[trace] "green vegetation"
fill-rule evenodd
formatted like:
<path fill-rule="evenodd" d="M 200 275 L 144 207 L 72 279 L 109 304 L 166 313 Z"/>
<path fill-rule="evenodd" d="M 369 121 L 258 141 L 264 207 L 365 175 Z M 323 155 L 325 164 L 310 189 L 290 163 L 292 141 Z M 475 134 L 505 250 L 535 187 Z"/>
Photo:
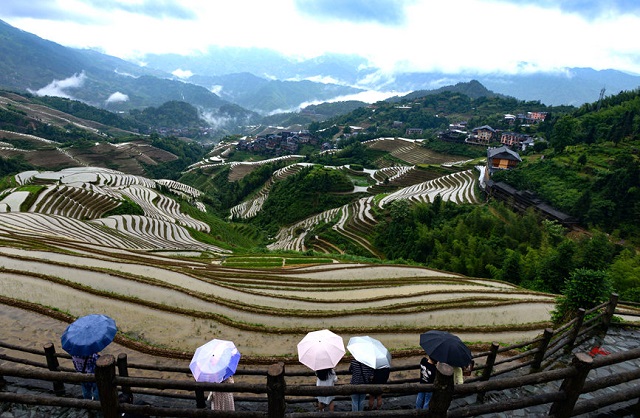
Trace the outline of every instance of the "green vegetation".
<path fill-rule="evenodd" d="M 551 315 L 555 324 L 561 324 L 574 318 L 580 308 L 588 310 L 606 301 L 611 293 L 612 289 L 610 281 L 605 272 L 586 269 L 576 269 L 571 273 L 563 291 L 563 295 L 559 297 L 555 308 Z"/>
<path fill-rule="evenodd" d="M 144 210 L 138 204 L 134 202 L 129 198 L 125 197 L 123 201 L 115 208 L 105 213 L 102 217 L 106 217 L 118 215 L 144 215 Z"/>
<path fill-rule="evenodd" d="M 350 193 L 353 189 L 353 185 L 344 172 L 319 166 L 304 167 L 300 172 L 274 184 L 268 197 L 264 204 L 262 209 L 252 222 L 271 232 L 275 232 L 277 227 L 290 224 L 328 209 L 343 205 L 353 200 L 355 196 Z"/>
<path fill-rule="evenodd" d="M 493 177 L 498 181 L 504 181 L 519 189 L 530 189 L 553 206 L 576 217 L 582 225 L 602 230 L 640 246 L 640 226 L 637 222 L 640 211 L 640 89 L 632 92 L 625 92 L 604 101 L 602 109 L 598 111 L 593 105 L 585 105 L 573 113 L 556 119 L 551 131 L 550 142 L 553 150 L 544 155 L 544 160 L 535 155 L 513 170 L 501 172 Z"/>
<path fill-rule="evenodd" d="M 126 130 L 131 130 L 140 129 L 144 126 L 128 118 L 124 118 L 112 112 L 85 104 L 81 101 L 52 96 L 43 96 L 39 97 L 33 97 L 32 100 L 37 103 L 41 103 L 45 105 L 66 113 L 83 119 L 97 122 L 106 125 Z"/>
<path fill-rule="evenodd" d="M 196 219 L 206 223 L 210 228 L 210 233 L 206 233 L 193 230 L 190 230 L 190 234 L 197 240 L 224 248 L 231 249 L 238 251 L 255 248 L 265 244 L 264 232 L 248 224 L 241 224 L 228 222 L 209 212 L 203 212 L 197 209 L 185 201 L 181 201 L 181 211 Z"/>
<path fill-rule="evenodd" d="M 36 185 L 27 185 L 19 187 L 18 191 L 26 191 L 30 193 L 22 203 L 20 210 L 25 212 L 29 210 L 36 201 L 39 195 L 45 188 L 44 186 Z"/>
<path fill-rule="evenodd" d="M 625 253 L 627 257 L 618 256 L 623 248 L 610 242 L 604 234 L 574 238 L 569 237 L 566 230 L 554 222 L 540 220 L 534 212 L 530 211 L 522 215 L 516 214 L 500 203 L 493 203 L 487 206 L 459 205 L 437 199 L 432 205 L 420 204 L 411 206 L 406 201 L 394 201 L 387 210 L 385 220 L 376 227 L 375 245 L 390 259 L 401 259 L 417 261 L 431 267 L 477 277 L 487 277 L 505 281 L 535 290 L 559 294 L 564 287 L 565 281 L 574 270 L 584 268 L 605 271 L 610 268 L 614 271 L 613 260 L 619 260 L 616 269 L 621 288 L 632 289 L 638 284 L 630 274 L 638 260 L 629 259 L 630 249 Z"/>
<path fill-rule="evenodd" d="M 374 161 L 379 158 L 387 154 L 385 151 L 374 150 L 365 146 L 357 139 L 352 137 L 342 140 L 338 144 L 341 150 L 335 153 L 330 153 L 319 155 L 314 155 L 310 156 L 309 161 L 318 164 L 334 166 L 338 166 L 350 164 L 366 168 L 375 168 Z"/>
<path fill-rule="evenodd" d="M 24 171 L 34 170 L 35 168 L 30 164 L 24 161 L 24 157 L 20 156 L 19 157 L 5 158 L 4 157 L 0 158 L 0 177 L 4 177 L 17 174 Z"/>
<path fill-rule="evenodd" d="M 148 107 L 141 110 L 137 109 L 130 110 L 130 117 L 142 125 L 168 128 L 185 129 L 202 126 L 206 126 L 206 122 L 199 117 L 197 109 L 189 103 L 178 101 L 169 101 L 158 107 Z"/>

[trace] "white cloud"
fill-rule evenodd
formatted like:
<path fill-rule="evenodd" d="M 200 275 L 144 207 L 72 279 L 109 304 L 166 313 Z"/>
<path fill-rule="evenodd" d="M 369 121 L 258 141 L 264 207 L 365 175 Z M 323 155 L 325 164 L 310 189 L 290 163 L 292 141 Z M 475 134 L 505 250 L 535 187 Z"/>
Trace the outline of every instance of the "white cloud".
<path fill-rule="evenodd" d="M 28 89 L 29 92 L 37 96 L 53 96 L 73 99 L 73 96 L 65 90 L 72 89 L 76 89 L 82 87 L 86 79 L 86 73 L 82 72 L 79 74 L 75 74 L 67 79 L 59 80 L 54 80 L 48 85 L 37 90 Z"/>
<path fill-rule="evenodd" d="M 7 15 L 0 10 L 0 18 L 17 27 L 68 46 L 81 47 L 97 47 L 109 54 L 128 59 L 141 58 L 144 54 L 173 53 L 184 55 L 206 50 L 209 45 L 268 48 L 296 57 L 314 57 L 326 52 L 362 55 L 384 72 L 440 70 L 444 71 L 507 72 L 537 71 L 582 66 L 598 69 L 611 68 L 640 73 L 640 45 L 637 41 L 640 13 L 627 8 L 624 14 L 616 9 L 609 10 L 597 0 L 577 1 L 591 12 L 585 14 L 575 8 L 561 7 L 553 1 L 459 0 L 421 0 L 396 2 L 398 8 L 404 7 L 404 13 L 396 11 L 395 16 L 403 18 L 389 21 L 363 13 L 360 19 L 330 19 L 326 14 L 306 12 L 300 9 L 306 3 L 292 0 L 237 0 L 227 2 L 192 0 L 180 0 L 180 14 L 170 15 L 169 11 L 178 3 L 168 3 L 161 13 L 141 13 L 139 7 L 118 7 L 105 14 L 96 1 L 74 0 L 57 0 L 57 13 L 50 11 L 50 20 L 42 12 L 29 17 Z M 66 10 L 72 10 L 65 19 L 60 17 Z"/>
<path fill-rule="evenodd" d="M 193 72 L 189 70 L 177 69 L 172 72 L 172 74 L 175 76 L 182 79 L 187 79 L 193 76 Z"/>
<path fill-rule="evenodd" d="M 107 104 L 111 103 L 126 102 L 129 100 L 129 96 L 125 94 L 118 91 L 119 92 L 115 92 L 109 96 L 109 97 L 106 101 Z"/>

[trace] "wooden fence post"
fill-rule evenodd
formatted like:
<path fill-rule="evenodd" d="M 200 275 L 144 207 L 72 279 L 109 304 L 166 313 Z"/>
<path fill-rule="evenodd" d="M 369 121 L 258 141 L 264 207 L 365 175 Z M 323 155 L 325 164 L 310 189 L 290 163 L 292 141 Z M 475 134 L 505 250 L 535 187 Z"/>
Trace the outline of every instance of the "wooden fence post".
<path fill-rule="evenodd" d="M 435 366 L 437 370 L 433 394 L 428 406 L 428 417 L 446 417 L 453 397 L 454 386 L 453 377 L 453 367 L 445 363 L 439 363 Z"/>
<path fill-rule="evenodd" d="M 538 346 L 538 352 L 535 354 L 533 363 L 532 363 L 530 371 L 532 372 L 536 372 L 540 370 L 544 359 L 545 354 L 551 339 L 554 333 L 552 328 L 545 328 L 542 339 Z"/>
<path fill-rule="evenodd" d="M 101 406 L 102 413 L 104 418 L 116 418 L 120 416 L 119 411 L 119 406 L 117 388 L 114 382 L 116 374 L 116 362 L 113 355 L 108 354 L 99 357 L 96 363 L 95 375 Z"/>
<path fill-rule="evenodd" d="M 195 390 L 196 402 L 196 408 L 201 409 L 207 408 L 206 407 L 206 402 L 203 389 L 197 389 Z"/>
<path fill-rule="evenodd" d="M 118 353 L 117 363 L 118 375 L 121 377 L 129 377 L 128 372 L 128 359 L 126 353 Z M 122 388 L 122 393 L 128 396 L 132 396 L 131 386 L 124 386 L 123 384 Z"/>
<path fill-rule="evenodd" d="M 284 418 L 286 408 L 285 395 L 285 391 L 286 385 L 284 377 L 285 371 L 285 366 L 283 362 L 270 365 L 267 372 L 268 417 L 269 418 Z"/>
<path fill-rule="evenodd" d="M 490 349 L 490 352 L 487 356 L 486 362 L 483 371 L 482 375 L 480 378 L 481 381 L 487 381 L 490 379 L 498 352 L 499 346 L 498 342 L 493 342 Z M 476 402 L 479 403 L 483 403 L 484 401 L 485 392 L 478 392 Z"/>
<path fill-rule="evenodd" d="M 571 417 L 574 408 L 583 387 L 588 374 L 591 369 L 593 358 L 586 353 L 576 353 L 573 359 L 571 367 L 575 368 L 577 372 L 576 376 L 566 378 L 561 385 L 560 391 L 565 393 L 565 398 L 552 404 L 549 415 L 558 418 L 567 418 Z"/>
<path fill-rule="evenodd" d="M 44 345 L 44 349 L 46 360 L 47 366 L 50 371 L 59 371 L 59 363 L 57 358 L 55 354 L 55 349 L 54 344 L 50 342 Z M 53 390 L 56 396 L 62 396 L 65 394 L 65 390 L 64 383 L 60 381 L 53 381 Z"/>
<path fill-rule="evenodd" d="M 578 335 L 584 321 L 585 313 L 586 312 L 584 308 L 579 308 L 577 313 L 576 322 L 571 330 L 571 334 L 569 340 L 564 348 L 564 352 L 569 353 L 573 348 Z"/>
<path fill-rule="evenodd" d="M 617 304 L 618 303 L 619 295 L 613 292 L 610 296 L 609 302 L 605 310 L 602 320 L 603 332 L 607 332 L 612 320 L 613 315 L 614 315 Z"/>

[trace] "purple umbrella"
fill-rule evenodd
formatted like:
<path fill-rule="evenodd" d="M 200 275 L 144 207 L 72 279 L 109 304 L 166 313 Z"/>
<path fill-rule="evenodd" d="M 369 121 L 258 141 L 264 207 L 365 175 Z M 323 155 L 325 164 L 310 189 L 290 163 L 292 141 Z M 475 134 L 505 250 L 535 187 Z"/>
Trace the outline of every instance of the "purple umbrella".
<path fill-rule="evenodd" d="M 196 349 L 189 366 L 196 381 L 201 382 L 207 382 L 220 383 L 235 373 L 240 359 L 241 355 L 232 341 L 214 339 Z"/>

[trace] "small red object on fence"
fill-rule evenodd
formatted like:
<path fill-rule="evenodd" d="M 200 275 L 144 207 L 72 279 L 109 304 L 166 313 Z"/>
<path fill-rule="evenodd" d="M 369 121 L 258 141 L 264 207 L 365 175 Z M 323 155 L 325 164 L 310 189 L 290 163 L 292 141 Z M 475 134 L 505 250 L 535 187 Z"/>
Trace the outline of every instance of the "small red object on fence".
<path fill-rule="evenodd" d="M 607 355 L 611 354 L 611 353 L 603 349 L 599 346 L 595 346 L 590 350 L 589 355 L 592 357 L 594 357 L 599 354 L 602 355 Z"/>

